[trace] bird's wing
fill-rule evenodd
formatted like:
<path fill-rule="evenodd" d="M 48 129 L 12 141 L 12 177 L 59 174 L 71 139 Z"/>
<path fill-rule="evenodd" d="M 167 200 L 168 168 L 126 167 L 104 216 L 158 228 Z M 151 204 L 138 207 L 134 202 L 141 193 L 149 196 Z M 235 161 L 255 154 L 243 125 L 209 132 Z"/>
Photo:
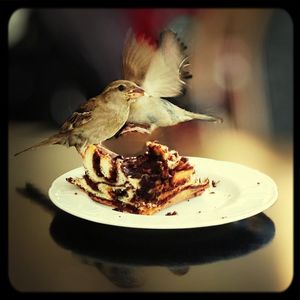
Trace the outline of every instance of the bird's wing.
<path fill-rule="evenodd" d="M 145 75 L 149 67 L 151 61 L 156 50 L 156 46 L 150 43 L 152 42 L 144 36 L 139 36 L 137 39 L 131 30 L 127 34 L 127 36 L 124 47 L 122 57 L 122 65 L 123 77 L 125 80 L 129 80 L 134 82 L 139 85 L 144 81 Z"/>
<path fill-rule="evenodd" d="M 184 56 L 183 50 L 174 32 L 168 30 L 163 33 L 160 47 L 158 49 L 155 53 L 152 59 L 147 72 L 142 86 L 148 94 L 154 97 L 174 97 L 180 95 L 182 90 L 182 87 L 184 83 L 181 79 L 181 70 L 182 66 L 187 60 Z"/>
<path fill-rule="evenodd" d="M 81 105 L 64 123 L 61 128 L 60 133 L 65 133 L 73 130 L 74 129 L 79 127 L 88 122 L 92 119 L 92 111 L 96 108 L 97 104 L 96 102 L 96 98 L 91 98 L 86 102 Z"/>

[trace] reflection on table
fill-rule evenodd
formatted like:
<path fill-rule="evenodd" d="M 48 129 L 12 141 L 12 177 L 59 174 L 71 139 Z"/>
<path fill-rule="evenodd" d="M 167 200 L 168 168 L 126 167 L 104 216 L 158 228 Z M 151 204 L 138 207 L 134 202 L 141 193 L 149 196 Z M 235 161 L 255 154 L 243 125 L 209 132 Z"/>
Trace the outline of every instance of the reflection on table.
<path fill-rule="evenodd" d="M 175 275 L 182 276 L 186 274 L 192 266 L 238 257 L 259 249 L 266 245 L 274 236 L 275 229 L 274 224 L 267 216 L 262 213 L 247 219 L 224 225 L 197 229 L 167 230 L 153 230 L 131 229 L 102 225 L 79 219 L 64 213 L 60 213 L 55 216 L 50 228 L 51 236 L 61 246 L 71 251 L 83 262 L 95 266 L 116 285 L 122 287 L 131 287 L 143 285 L 143 268 L 150 266 L 163 266 L 169 269 Z"/>
<path fill-rule="evenodd" d="M 175 275 L 183 276 L 189 272 L 190 266 L 198 265 L 239 257 L 257 250 L 263 247 L 273 239 L 275 232 L 275 226 L 271 219 L 262 213 L 246 219 L 219 226 L 175 230 L 137 229 L 99 224 L 75 217 L 62 211 L 54 206 L 50 200 L 31 184 L 27 184 L 26 188 L 17 190 L 21 193 L 51 212 L 54 216 L 50 226 L 50 234 L 54 241 L 63 248 L 71 251 L 83 263 L 94 266 L 112 282 L 119 287 L 130 288 L 143 285 L 145 279 L 143 275 L 144 269 L 150 266 L 164 266 Z"/>

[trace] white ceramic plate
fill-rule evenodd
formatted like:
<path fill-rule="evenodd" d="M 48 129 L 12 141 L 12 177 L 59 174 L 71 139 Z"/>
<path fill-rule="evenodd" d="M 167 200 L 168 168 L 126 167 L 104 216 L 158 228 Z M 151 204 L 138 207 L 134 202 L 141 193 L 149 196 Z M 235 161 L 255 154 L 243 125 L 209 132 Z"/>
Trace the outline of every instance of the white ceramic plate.
<path fill-rule="evenodd" d="M 195 157 L 189 157 L 190 162 L 194 165 L 198 176 L 203 179 L 207 177 L 217 183 L 215 187 L 211 187 L 204 192 L 201 196 L 195 197 L 163 210 L 151 216 L 138 215 L 114 211 L 112 208 L 98 203 L 92 200 L 80 189 L 66 181 L 66 177 L 75 177 L 82 176 L 85 170 L 81 167 L 68 172 L 57 178 L 52 184 L 49 190 L 49 195 L 54 204 L 61 209 L 71 214 L 81 218 L 99 223 L 126 227 L 156 229 L 169 229 L 192 228 L 219 225 L 247 218 L 263 211 L 270 207 L 277 199 L 278 194 L 276 185 L 270 177 L 254 169 L 235 163 Z M 166 213 L 177 211 L 177 215 L 170 216 L 166 216 Z"/>

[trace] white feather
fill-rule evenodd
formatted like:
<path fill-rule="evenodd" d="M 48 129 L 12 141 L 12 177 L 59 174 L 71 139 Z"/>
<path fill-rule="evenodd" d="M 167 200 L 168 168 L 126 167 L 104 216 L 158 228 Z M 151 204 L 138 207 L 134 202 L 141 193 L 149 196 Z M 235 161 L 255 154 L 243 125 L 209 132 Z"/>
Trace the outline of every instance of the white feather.
<path fill-rule="evenodd" d="M 184 58 L 178 42 L 174 33 L 170 31 L 168 31 L 163 34 L 162 42 L 160 47 L 155 53 L 152 59 L 147 72 L 142 86 L 148 94 L 154 97 L 174 97 L 180 95 L 182 88 L 183 83 L 180 78 L 180 72 L 179 68 L 181 63 Z"/>
<path fill-rule="evenodd" d="M 143 36 L 138 42 L 132 31 L 127 32 L 127 36 L 123 51 L 122 61 L 123 71 L 123 78 L 127 80 L 133 81 L 139 85 L 143 82 L 146 73 L 152 58 L 155 52 L 155 47 L 150 45 L 148 40 Z"/>

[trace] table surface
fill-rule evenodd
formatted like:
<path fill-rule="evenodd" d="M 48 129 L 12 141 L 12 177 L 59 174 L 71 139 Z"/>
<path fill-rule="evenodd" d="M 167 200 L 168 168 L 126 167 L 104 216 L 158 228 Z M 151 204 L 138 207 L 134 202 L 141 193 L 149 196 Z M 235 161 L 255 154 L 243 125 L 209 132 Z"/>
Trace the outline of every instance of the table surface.
<path fill-rule="evenodd" d="M 164 291 L 172 292 L 249 291 L 283 291 L 289 286 L 293 278 L 293 166 L 292 141 L 275 141 L 252 135 L 248 132 L 238 131 L 227 128 L 218 129 L 206 124 L 200 126 L 195 122 L 170 128 L 159 130 L 154 138 L 176 150 L 182 155 L 204 157 L 236 162 L 255 168 L 268 175 L 276 182 L 279 193 L 278 199 L 274 205 L 258 215 L 239 221 L 223 225 L 200 228 L 176 230 L 165 230 L 137 229 L 105 225 L 87 221 L 68 214 L 55 207 L 48 197 L 48 190 L 53 180 L 66 172 L 82 165 L 81 158 L 74 149 L 60 146 L 51 146 L 29 151 L 15 158 L 13 154 L 56 132 L 41 123 L 10 122 L 9 127 L 9 227 L 9 279 L 12 286 L 18 291 L 115 292 L 126 292 L 139 291 L 143 292 Z M 132 136 L 109 142 L 109 146 L 115 151 L 131 154 L 135 151 L 141 151 L 147 137 Z"/>

